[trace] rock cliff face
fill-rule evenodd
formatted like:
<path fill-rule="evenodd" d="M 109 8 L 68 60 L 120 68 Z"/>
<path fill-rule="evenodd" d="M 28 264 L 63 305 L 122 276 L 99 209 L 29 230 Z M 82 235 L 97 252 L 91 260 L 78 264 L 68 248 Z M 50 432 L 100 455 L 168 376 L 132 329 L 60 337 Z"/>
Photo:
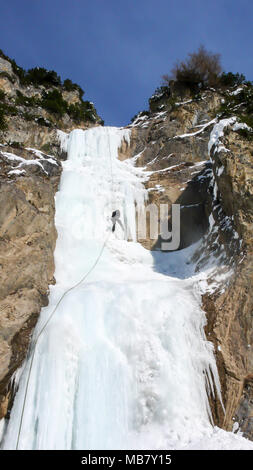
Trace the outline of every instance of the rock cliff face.
<path fill-rule="evenodd" d="M 0 178 L 0 202 L 1 206 L 0 219 L 0 269 L 1 275 L 0 298 L 0 379 L 1 417 L 7 413 L 10 392 L 8 385 L 13 372 L 22 364 L 28 348 L 31 332 L 36 323 L 41 307 L 47 305 L 48 285 L 54 282 L 54 249 L 57 235 L 54 224 L 54 195 L 57 188 L 62 167 L 58 161 L 39 152 L 39 159 L 31 152 L 18 150 L 19 156 L 13 154 L 13 149 L 2 146 L 0 152 L 1 171 Z"/>
<path fill-rule="evenodd" d="M 170 205 L 176 203 L 181 205 L 181 240 L 180 249 L 187 246 L 200 238 L 208 227 L 208 215 L 206 211 L 206 206 L 208 199 L 207 189 L 210 181 L 211 175 L 210 163 L 208 153 L 208 144 L 210 131 L 214 123 L 212 116 L 221 99 L 219 95 L 207 90 L 206 93 L 196 99 L 175 102 L 173 105 L 159 104 L 157 112 L 151 112 L 149 116 L 137 117 L 132 126 L 132 132 L 131 147 L 125 156 L 136 155 L 136 166 L 146 166 L 147 171 L 152 171 L 147 186 L 149 193 L 149 203 L 162 203 Z M 148 239 L 142 243 L 148 248 L 159 248 L 159 240 Z M 122 153 L 119 158 L 123 158 Z"/>
<path fill-rule="evenodd" d="M 234 429 L 240 428 L 246 437 L 253 439 L 253 403 L 252 399 L 253 383 L 253 353 L 252 349 L 253 335 L 253 299 L 252 295 L 253 281 L 253 241 L 252 237 L 253 221 L 253 167 L 252 162 L 253 148 L 252 141 L 237 133 L 233 122 L 224 128 L 224 134 L 219 140 L 219 144 L 212 147 L 211 152 L 216 189 L 216 205 L 213 209 L 214 217 L 219 228 L 219 243 L 224 245 L 226 250 L 229 264 L 233 266 L 233 274 L 228 285 L 221 291 L 215 292 L 211 295 L 206 294 L 203 299 L 203 304 L 208 317 L 207 333 L 216 346 L 219 368 L 223 389 L 223 396 L 226 409 L 225 417 L 217 403 L 215 413 L 216 422 L 223 427 L 230 430 L 235 424 Z M 223 220 L 219 220 L 219 212 L 222 208 L 224 215 Z"/>
<path fill-rule="evenodd" d="M 207 315 L 206 336 L 214 344 L 221 384 L 225 415 L 217 397 L 210 400 L 215 424 L 228 430 L 241 430 L 247 438 L 253 439 L 253 354 L 252 350 L 253 332 L 253 322 L 252 318 L 253 302 L 251 293 L 253 288 L 252 225 L 253 194 L 252 189 L 252 163 L 253 149 L 251 133 L 245 124 L 238 123 L 236 117 L 222 119 L 215 113 L 224 100 L 223 94 L 213 90 L 207 90 L 194 98 L 184 95 L 181 89 L 181 96 L 163 95 L 153 100 L 150 111 L 138 115 L 131 126 L 132 136 L 130 148 L 124 143 L 120 152 L 121 159 L 135 156 L 136 165 L 145 166 L 147 171 L 152 171 L 149 180 L 146 184 L 149 192 L 149 203 L 162 204 L 180 203 L 181 207 L 181 239 L 180 248 L 187 246 L 203 237 L 201 245 L 195 255 L 196 269 L 204 269 L 212 259 L 217 266 L 209 277 L 210 291 L 203 295 L 203 307 Z M 143 245 L 150 249 L 160 249 L 160 240 L 142 240 Z M 216 283 L 219 275 L 220 282 Z"/>
<path fill-rule="evenodd" d="M 203 269 L 212 262 L 214 267 L 208 280 L 210 287 L 203 296 L 203 308 L 207 314 L 206 334 L 208 339 L 213 342 L 220 376 L 225 414 L 216 396 L 210 399 L 214 422 L 227 430 L 242 430 L 247 438 L 253 439 L 253 337 L 252 319 L 253 257 L 252 234 L 253 202 L 252 131 L 231 115 L 225 120 L 216 110 L 224 104 L 224 91 L 205 90 L 193 96 L 185 89 L 173 83 L 170 90 L 154 95 L 150 101 L 150 110 L 139 114 L 130 126 L 132 133 L 130 145 L 124 141 L 119 152 L 119 159 L 133 158 L 137 166 L 145 167 L 149 177 L 146 182 L 150 204 L 181 204 L 181 226 L 180 249 L 202 240 L 194 258 L 197 270 Z M 0 199 L 1 203 L 0 224 L 0 270 L 1 274 L 0 303 L 0 417 L 7 416 L 11 403 L 11 377 L 24 360 L 32 332 L 42 306 L 47 305 L 48 287 L 54 280 L 54 249 L 57 235 L 54 224 L 54 195 L 57 190 L 61 173 L 61 160 L 66 157 L 60 145 L 59 131 L 68 132 L 77 127 L 84 129 L 102 123 L 95 113 L 91 120 L 81 120 L 77 110 L 84 110 L 78 90 L 60 89 L 65 112 L 59 115 L 48 108 L 46 96 L 57 88 L 22 84 L 10 61 L 0 56 Z M 148 237 L 140 242 L 148 249 L 160 249 L 161 240 Z M 238 96 L 238 90 L 227 90 L 228 96 Z"/>

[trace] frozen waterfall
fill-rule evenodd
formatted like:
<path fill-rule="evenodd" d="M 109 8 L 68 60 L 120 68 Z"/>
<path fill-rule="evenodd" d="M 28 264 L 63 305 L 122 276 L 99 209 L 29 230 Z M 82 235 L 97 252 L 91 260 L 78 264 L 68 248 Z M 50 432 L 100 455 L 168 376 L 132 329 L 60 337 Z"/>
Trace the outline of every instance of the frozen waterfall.
<path fill-rule="evenodd" d="M 144 249 L 135 239 L 136 227 L 135 207 L 143 207 L 146 197 L 146 191 L 143 184 L 145 172 L 128 161 L 118 161 L 117 152 L 123 139 L 129 141 L 131 131 L 110 127 L 97 127 L 86 131 L 78 130 L 71 132 L 67 140 L 68 160 L 64 162 L 60 188 L 56 196 L 56 223 L 58 238 L 55 252 L 56 284 L 50 288 L 49 306 L 43 308 L 33 336 L 36 337 L 64 292 L 80 280 L 94 263 L 111 230 L 111 210 L 120 209 L 124 230 L 119 225 L 107 241 L 101 258 L 85 282 L 65 296 L 37 343 L 24 412 L 19 444 L 19 449 L 145 449 L 184 448 L 204 435 L 211 436 L 213 429 L 210 423 L 206 383 L 211 371 L 219 389 L 217 372 L 211 343 L 206 340 L 204 334 L 205 316 L 200 307 L 200 297 L 190 265 L 185 262 L 192 248 L 173 253 L 153 253 Z M 30 358 L 29 357 L 16 377 L 18 388 L 3 445 L 5 449 L 15 448 L 19 429 Z"/>

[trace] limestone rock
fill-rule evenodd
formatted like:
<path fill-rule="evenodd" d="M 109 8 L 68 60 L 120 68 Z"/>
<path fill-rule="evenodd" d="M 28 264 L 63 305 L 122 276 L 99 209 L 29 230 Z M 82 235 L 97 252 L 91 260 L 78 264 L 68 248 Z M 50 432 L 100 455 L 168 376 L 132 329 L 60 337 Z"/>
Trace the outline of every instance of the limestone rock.
<path fill-rule="evenodd" d="M 0 182 L 0 271 L 1 275 L 0 296 L 0 400 L 2 404 L 0 417 L 6 414 L 8 407 L 8 401 L 11 396 L 8 386 L 11 375 L 22 363 L 25 357 L 29 343 L 32 330 L 35 325 L 42 306 L 47 305 L 48 285 L 53 282 L 54 268 L 54 249 L 57 235 L 54 223 L 54 195 L 57 188 L 61 172 L 61 166 L 59 162 L 41 153 L 37 159 L 33 151 L 21 150 L 16 149 L 22 156 L 10 152 L 11 148 L 7 147 L 1 147 L 0 158 L 1 165 Z"/>
<path fill-rule="evenodd" d="M 119 159 L 129 158 L 136 155 L 135 162 L 137 166 L 141 166 L 152 172 L 146 184 L 148 191 L 150 204 L 168 204 L 169 208 L 173 204 L 181 204 L 181 239 L 180 248 L 186 247 L 200 238 L 208 227 L 208 214 L 206 209 L 208 204 L 208 195 L 207 190 L 212 172 L 210 165 L 208 151 L 208 143 L 211 129 L 214 123 L 212 118 L 214 110 L 221 99 L 219 95 L 207 90 L 198 100 L 191 99 L 179 101 L 172 111 L 168 110 L 153 113 L 135 120 L 132 125 L 131 142 L 129 148 L 125 141 L 119 151 Z M 139 240 L 147 249 L 159 249 L 161 240 L 153 240 L 148 237 L 144 240 Z"/>
<path fill-rule="evenodd" d="M 219 220 L 219 229 L 217 233 L 226 250 L 227 261 L 234 269 L 234 273 L 228 285 L 222 290 L 210 295 L 206 294 L 203 299 L 203 304 L 207 314 L 208 323 L 206 329 L 208 337 L 214 342 L 218 357 L 217 358 L 222 385 L 224 403 L 226 410 L 225 417 L 217 401 L 214 405 L 216 423 L 228 430 L 232 430 L 235 420 L 246 437 L 253 439 L 252 394 L 253 352 L 252 348 L 253 340 L 253 299 L 251 294 L 253 287 L 253 240 L 252 236 L 253 224 L 253 189 L 252 142 L 244 138 L 235 131 L 228 127 L 221 141 L 221 150 L 217 150 L 212 153 L 214 176 L 217 187 L 217 198 L 222 209 L 226 221 L 230 220 L 232 224 L 223 224 Z"/>
<path fill-rule="evenodd" d="M 0 57 L 0 72 L 6 72 L 10 74 L 12 74 L 12 67 L 10 62 Z"/>

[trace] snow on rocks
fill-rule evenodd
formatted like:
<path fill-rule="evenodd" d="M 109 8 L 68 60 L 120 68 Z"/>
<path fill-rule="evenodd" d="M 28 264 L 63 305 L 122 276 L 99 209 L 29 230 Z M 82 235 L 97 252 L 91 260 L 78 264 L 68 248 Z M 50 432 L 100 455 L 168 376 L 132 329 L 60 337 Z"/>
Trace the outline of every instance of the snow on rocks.
<path fill-rule="evenodd" d="M 211 155 L 211 151 L 218 152 L 222 151 L 227 152 L 229 151 L 225 147 L 220 141 L 221 138 L 224 137 L 224 130 L 230 126 L 233 131 L 237 131 L 242 129 L 246 129 L 250 131 L 253 130 L 245 123 L 239 123 L 237 122 L 237 118 L 234 116 L 230 118 L 223 119 L 216 123 L 213 128 L 210 135 L 210 139 L 208 145 L 208 149 L 209 155 Z"/>
<path fill-rule="evenodd" d="M 196 131 L 197 132 L 183 134 L 174 136 L 173 138 L 176 139 L 181 139 L 196 136 L 200 134 L 208 128 L 208 127 L 216 122 L 216 118 L 202 125 L 196 126 L 194 127 L 200 127 L 200 130 Z"/>
<path fill-rule="evenodd" d="M 252 131 L 252 127 L 251 129 L 246 123 L 242 123 L 234 122 L 236 123 L 232 126 L 232 130 L 235 131 L 236 131 L 240 130 L 245 129 L 249 131 Z"/>
<path fill-rule="evenodd" d="M 57 171 L 60 165 L 58 161 L 51 155 L 47 155 L 37 149 L 27 148 L 26 151 L 31 155 L 35 157 L 33 159 L 29 158 L 25 158 L 9 152 L 3 151 L 0 152 L 0 158 L 11 168 L 7 172 L 7 176 L 17 176 L 26 175 L 28 172 L 28 170 L 32 170 L 33 167 L 37 167 L 41 172 L 48 176 L 52 173 L 53 169 L 52 167 L 57 167 Z"/>
<path fill-rule="evenodd" d="M 219 151 L 223 150 L 224 151 L 228 151 L 224 146 L 224 145 L 220 143 L 220 139 L 224 136 L 224 130 L 228 127 L 232 125 L 236 122 L 236 117 L 230 117 L 232 118 L 228 118 L 220 120 L 219 122 L 215 124 L 211 132 L 209 141 L 208 145 L 208 149 L 209 155 L 211 155 L 211 151 L 214 146 L 214 151 Z"/>
<path fill-rule="evenodd" d="M 242 90 L 243 92 L 243 87 L 241 87 L 237 88 L 235 91 L 228 93 L 233 96 L 234 96 L 238 95 Z"/>

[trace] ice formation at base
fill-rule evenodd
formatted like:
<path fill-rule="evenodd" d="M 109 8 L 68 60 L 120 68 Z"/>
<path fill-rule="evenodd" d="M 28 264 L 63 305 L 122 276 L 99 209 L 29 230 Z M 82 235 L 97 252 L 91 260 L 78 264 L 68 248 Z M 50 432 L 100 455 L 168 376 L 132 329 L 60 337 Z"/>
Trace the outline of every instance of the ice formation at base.
<path fill-rule="evenodd" d="M 210 413 L 206 389 L 207 382 L 212 387 L 210 376 L 211 370 L 219 394 L 219 383 L 212 345 L 204 337 L 205 315 L 201 309 L 197 278 L 193 274 L 191 265 L 186 262 L 193 248 L 174 253 L 149 252 L 136 242 L 135 207 L 143 207 L 147 193 L 142 183 L 145 178 L 144 172 L 126 161 L 117 161 L 117 151 L 123 139 L 129 142 L 130 130 L 98 127 L 86 131 L 75 130 L 63 141 L 68 148 L 68 160 L 64 162 L 60 189 L 56 196 L 56 222 L 58 237 L 55 255 L 57 285 L 51 287 L 48 307 L 43 308 L 34 335 L 35 339 L 63 293 L 81 279 L 92 267 L 105 241 L 107 241 L 101 258 L 84 283 L 71 291 L 65 296 L 45 330 L 38 340 L 28 389 L 18 449 L 156 449 L 211 448 L 253 448 L 253 444 L 239 436 L 212 427 L 209 417 Z M 16 447 L 30 358 L 18 375 L 18 390 L 3 443 L 4 450 Z M 124 230 L 119 225 L 111 236 L 111 212 L 120 209 Z"/>

